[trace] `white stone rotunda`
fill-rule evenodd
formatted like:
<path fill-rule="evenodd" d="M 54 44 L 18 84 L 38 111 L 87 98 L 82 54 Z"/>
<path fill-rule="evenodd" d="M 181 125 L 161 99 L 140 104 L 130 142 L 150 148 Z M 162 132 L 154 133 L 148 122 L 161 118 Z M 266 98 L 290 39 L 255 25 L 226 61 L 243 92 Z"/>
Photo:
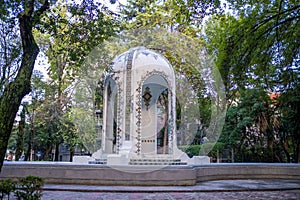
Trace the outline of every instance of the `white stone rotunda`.
<path fill-rule="evenodd" d="M 101 148 L 86 160 L 91 164 L 128 165 L 173 165 L 196 164 L 209 163 L 209 158 L 205 156 L 197 156 L 190 159 L 186 154 L 177 148 L 176 135 L 176 87 L 174 70 L 166 58 L 154 51 L 141 47 L 137 47 L 131 49 L 115 58 L 111 67 L 110 71 L 106 76 L 104 85 L 103 102 L 103 123 L 101 136 Z M 79 161 L 82 159 L 74 157 L 74 162 Z"/>

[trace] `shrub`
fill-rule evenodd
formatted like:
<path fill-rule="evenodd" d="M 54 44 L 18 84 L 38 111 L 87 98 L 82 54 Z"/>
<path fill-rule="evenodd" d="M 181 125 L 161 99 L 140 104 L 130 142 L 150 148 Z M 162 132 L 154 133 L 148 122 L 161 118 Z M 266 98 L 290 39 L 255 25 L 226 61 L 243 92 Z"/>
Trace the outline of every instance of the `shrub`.
<path fill-rule="evenodd" d="M 10 194 L 13 192 L 15 196 L 18 200 L 37 200 L 41 199 L 42 195 L 42 191 L 41 189 L 44 183 L 44 179 L 40 177 L 30 175 L 22 178 L 20 178 L 18 182 L 14 182 L 10 179 L 4 180 L 0 183 L 0 190 L 1 194 L 0 195 L 0 199 L 3 200 L 4 197 L 7 196 L 7 199 L 10 199 Z"/>
<path fill-rule="evenodd" d="M 199 150 L 200 152 L 201 145 L 188 145 L 184 146 L 179 146 L 178 148 L 183 151 L 190 157 L 197 156 L 199 155 Z"/>
<path fill-rule="evenodd" d="M 0 184 L 1 197 L 0 195 L 1 200 L 2 200 L 6 195 L 8 200 L 10 197 L 11 191 L 12 193 L 15 189 L 15 184 L 12 180 L 8 179 L 9 180 L 3 180 Z"/>
<path fill-rule="evenodd" d="M 16 196 L 18 200 L 37 200 L 41 199 L 42 195 L 42 191 L 41 189 L 44 183 L 44 179 L 40 177 L 30 175 L 23 178 L 20 178 L 16 188 L 15 195 Z"/>

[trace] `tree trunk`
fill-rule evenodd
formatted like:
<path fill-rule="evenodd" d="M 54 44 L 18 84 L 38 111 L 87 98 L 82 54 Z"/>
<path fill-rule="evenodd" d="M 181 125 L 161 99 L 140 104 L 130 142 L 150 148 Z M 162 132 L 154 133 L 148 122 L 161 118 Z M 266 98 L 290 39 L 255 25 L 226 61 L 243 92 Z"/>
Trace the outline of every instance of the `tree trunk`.
<path fill-rule="evenodd" d="M 39 49 L 34 39 L 32 32 L 32 22 L 31 17 L 24 14 L 19 16 L 19 23 L 21 36 L 22 40 L 23 50 L 21 65 L 17 75 L 13 82 L 10 83 L 5 89 L 0 99 L 0 173 L 1 170 L 9 139 L 15 118 L 22 100 L 24 96 L 30 92 L 30 81 L 35 61 L 37 56 L 39 52 Z"/>
<path fill-rule="evenodd" d="M 294 163 L 298 163 L 299 162 L 299 158 L 300 146 L 300 142 L 298 141 L 294 142 L 297 143 L 295 145 L 293 157 L 293 161 Z"/>
<path fill-rule="evenodd" d="M 22 42 L 22 48 L 23 52 L 22 57 L 21 64 L 16 77 L 5 89 L 0 99 L 0 172 L 1 172 L 9 138 L 12 130 L 14 121 L 23 97 L 28 94 L 31 90 L 30 85 L 30 81 L 35 61 L 39 52 L 38 46 L 36 43 L 32 32 L 33 24 L 39 21 L 41 14 L 47 10 L 50 6 L 48 0 L 45 0 L 42 6 L 38 10 L 34 12 L 34 8 L 35 0 L 29 0 L 24 6 L 24 12 L 18 15 L 19 22 L 20 34 Z"/>
<path fill-rule="evenodd" d="M 27 144 L 27 149 L 25 155 L 25 159 L 23 160 L 28 161 L 29 161 L 31 157 L 31 147 L 32 149 L 31 144 L 31 130 L 29 133 Z"/>
<path fill-rule="evenodd" d="M 282 147 L 286 157 L 288 163 L 290 163 L 291 162 L 290 157 L 290 155 L 288 149 L 288 145 L 286 141 L 281 138 L 280 141 Z"/>
<path fill-rule="evenodd" d="M 54 161 L 59 161 L 59 147 L 60 143 L 58 142 L 56 142 L 55 147 L 55 156 Z"/>
<path fill-rule="evenodd" d="M 70 149 L 70 156 L 69 161 L 72 162 L 73 162 L 73 157 L 75 153 L 75 149 L 76 148 L 72 147 Z"/>
<path fill-rule="evenodd" d="M 300 147 L 300 143 L 298 142 L 296 153 L 296 158 L 295 162 L 298 163 L 299 163 L 299 157 Z"/>
<path fill-rule="evenodd" d="M 51 156 L 52 150 L 52 145 L 53 147 L 52 143 L 48 142 L 46 144 L 46 148 L 44 152 L 43 160 L 47 161 L 51 161 L 49 160 L 53 161 L 52 154 Z"/>
<path fill-rule="evenodd" d="M 30 132 L 31 136 L 31 144 L 30 155 L 31 159 L 30 160 L 32 161 L 37 160 L 36 157 L 36 153 L 35 149 L 36 151 L 34 139 L 35 137 L 35 130 L 34 123 L 32 123 L 31 132 L 30 130 L 31 134 Z"/>

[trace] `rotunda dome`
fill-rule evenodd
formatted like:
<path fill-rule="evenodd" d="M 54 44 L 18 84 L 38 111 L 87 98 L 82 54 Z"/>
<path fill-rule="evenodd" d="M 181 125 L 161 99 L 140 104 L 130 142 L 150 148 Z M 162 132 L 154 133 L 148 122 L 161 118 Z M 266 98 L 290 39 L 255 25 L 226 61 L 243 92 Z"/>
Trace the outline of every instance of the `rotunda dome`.
<path fill-rule="evenodd" d="M 151 71 L 155 70 L 162 71 L 169 77 L 175 78 L 174 77 L 174 71 L 172 67 L 166 58 L 162 55 L 154 51 L 141 46 L 133 48 L 132 48 L 125 52 L 119 55 L 113 60 L 113 64 L 111 67 L 112 72 L 121 72 L 130 69 L 134 71 L 140 71 L 142 75 L 143 73 L 147 71 Z"/>

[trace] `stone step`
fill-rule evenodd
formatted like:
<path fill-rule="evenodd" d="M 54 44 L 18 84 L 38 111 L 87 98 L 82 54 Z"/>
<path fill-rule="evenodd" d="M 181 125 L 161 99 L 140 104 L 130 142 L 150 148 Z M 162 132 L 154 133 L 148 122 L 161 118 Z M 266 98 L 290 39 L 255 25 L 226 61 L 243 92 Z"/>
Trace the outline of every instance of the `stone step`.
<path fill-rule="evenodd" d="M 107 163 L 107 159 L 95 159 L 95 161 L 89 161 L 88 164 L 95 164 L 106 165 Z"/>
<path fill-rule="evenodd" d="M 140 162 L 138 161 L 151 162 L 181 162 L 181 159 L 157 159 L 145 158 L 142 158 L 138 159 L 132 159 L 129 161 Z"/>
<path fill-rule="evenodd" d="M 187 163 L 185 162 L 183 162 L 179 159 L 131 159 L 129 163 L 131 165 L 187 165 Z"/>
<path fill-rule="evenodd" d="M 131 159 L 129 163 L 129 165 L 187 165 L 187 163 L 185 162 L 183 162 L 179 159 L 150 159 L 146 158 L 148 159 Z M 107 165 L 107 159 L 95 159 L 94 161 L 90 161 L 87 163 L 91 164 L 106 165 Z"/>

